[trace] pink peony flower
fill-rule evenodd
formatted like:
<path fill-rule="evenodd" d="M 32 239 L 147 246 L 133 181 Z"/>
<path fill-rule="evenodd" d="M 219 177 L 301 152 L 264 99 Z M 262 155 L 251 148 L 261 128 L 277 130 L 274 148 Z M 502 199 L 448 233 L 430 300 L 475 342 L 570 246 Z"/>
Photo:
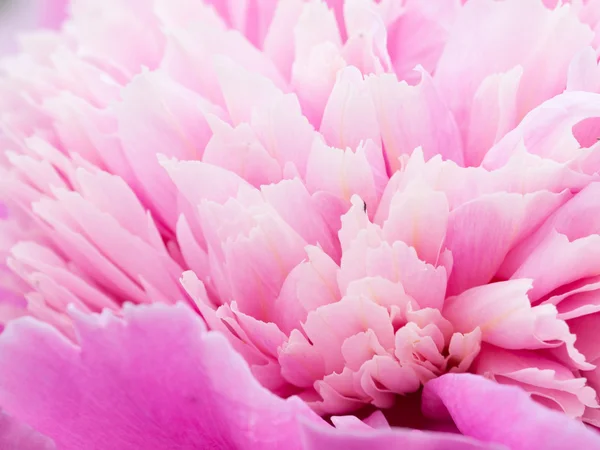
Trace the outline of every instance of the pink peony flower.
<path fill-rule="evenodd" d="M 2 61 L 0 191 L 6 206 L 0 221 L 0 324 L 0 445 L 18 449 L 193 449 L 378 449 L 599 448 L 600 347 L 594 334 L 600 323 L 600 142 L 599 1 L 481 0 L 434 2 L 423 0 L 270 1 L 79 0 L 71 5 L 72 16 L 59 32 L 37 32 L 24 37 L 22 53 Z"/>

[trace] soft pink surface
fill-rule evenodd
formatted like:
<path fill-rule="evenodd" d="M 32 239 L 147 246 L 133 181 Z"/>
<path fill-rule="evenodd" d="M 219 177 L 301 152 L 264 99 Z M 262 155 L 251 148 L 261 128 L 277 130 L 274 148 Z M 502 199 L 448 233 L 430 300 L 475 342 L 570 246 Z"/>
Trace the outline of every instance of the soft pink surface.
<path fill-rule="evenodd" d="M 67 11 L 69 0 L 5 0 L 0 5 L 0 52 L 3 54 L 11 54 L 17 51 L 17 43 L 18 39 L 23 33 L 30 32 L 39 28 L 58 29 L 66 18 Z"/>
<path fill-rule="evenodd" d="M 368 447 L 375 449 L 532 449 L 536 448 L 561 449 L 568 442 L 578 448 L 594 448 L 599 438 L 582 425 L 536 404 L 520 389 L 502 386 L 473 375 L 446 375 L 426 385 L 423 398 L 423 413 L 437 420 L 453 420 L 464 436 L 387 427 L 374 421 L 355 422 L 351 428 L 343 427 L 353 417 L 337 418 L 337 430 L 320 419 L 297 396 L 284 400 L 272 394 L 257 383 L 245 362 L 220 333 L 207 331 L 201 319 L 184 305 L 170 306 L 154 305 L 124 308 L 122 320 L 109 314 L 86 316 L 75 312 L 78 343 L 74 344 L 49 326 L 29 319 L 23 319 L 9 325 L 0 342 L 0 401 L 13 415 L 53 438 L 57 448 L 66 450 L 87 448 L 128 449 L 202 448 L 221 449 L 355 449 Z M 9 424 L 4 415 L 0 425 L 0 436 L 16 449 L 52 449 L 52 445 L 27 431 Z"/>
<path fill-rule="evenodd" d="M 562 412 L 547 417 L 567 423 L 551 442 L 598 439 L 576 421 L 600 426 L 598 402 L 600 347 L 594 333 L 600 319 L 600 179 L 600 74 L 597 62 L 600 1 L 547 6 L 540 0 L 482 0 L 435 2 L 412 0 L 283 1 L 77 0 L 61 31 L 36 33 L 24 38 L 22 54 L 4 60 L 0 91 L 0 198 L 7 204 L 0 223 L 0 325 L 9 327 L 0 336 L 0 407 L 67 448 L 79 448 L 95 435 L 96 445 L 207 445 L 205 439 L 231 439 L 218 445 L 255 449 L 257 445 L 357 445 L 363 439 L 379 440 L 379 445 L 484 446 L 457 433 L 515 448 L 532 448 L 530 432 L 547 433 L 536 421 L 550 408 Z M 455 432 L 452 436 L 394 429 L 360 437 L 327 428 L 316 413 L 357 432 L 367 426 L 357 418 L 380 409 L 388 416 L 370 416 L 372 423 L 414 416 L 410 426 Z M 428 399 L 441 398 L 452 419 L 436 425 L 410 404 L 423 390 Z M 519 403 L 510 417 L 498 402 L 505 392 Z M 456 395 L 473 392 L 459 402 L 447 393 L 456 379 Z M 297 415 L 313 417 L 316 425 L 298 425 Z M 234 427 L 207 431 L 214 421 Z M 115 422 L 113 405 L 117 405 L 124 421 Z M 518 415 L 524 428 L 506 425 Z M 188 392 L 206 403 L 190 403 Z"/>

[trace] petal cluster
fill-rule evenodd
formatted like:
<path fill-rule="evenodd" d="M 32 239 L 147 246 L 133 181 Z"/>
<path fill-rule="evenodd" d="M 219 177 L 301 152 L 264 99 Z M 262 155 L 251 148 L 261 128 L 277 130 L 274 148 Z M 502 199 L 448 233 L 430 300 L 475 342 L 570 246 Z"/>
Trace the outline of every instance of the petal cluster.
<path fill-rule="evenodd" d="M 241 448 L 263 438 L 258 416 L 282 429 L 265 448 L 276 448 L 297 430 L 296 414 L 309 419 L 303 430 L 306 445 L 338 445 L 336 435 L 314 429 L 323 425 L 314 412 L 352 428 L 366 425 L 346 413 L 363 416 L 381 408 L 391 423 L 416 411 L 411 401 L 424 390 L 420 427 L 429 428 L 428 420 L 451 417 L 456 432 L 513 448 L 534 448 L 462 416 L 455 404 L 490 385 L 481 378 L 521 388 L 540 404 L 599 427 L 600 347 L 593 333 L 600 321 L 600 143 L 600 70 L 598 65 L 600 2 L 594 0 L 555 4 L 538 0 L 456 0 L 437 5 L 421 0 L 272 1 L 80 0 L 71 5 L 72 16 L 59 32 L 31 34 L 23 40 L 23 53 L 4 60 L 0 89 L 0 196 L 7 206 L 0 221 L 0 324 L 9 326 L 0 339 L 0 360 L 0 406 L 67 448 L 80 447 L 94 420 L 107 420 L 135 368 L 94 358 L 122 345 L 123 355 L 190 347 L 173 364 L 172 375 L 192 378 L 197 370 L 208 376 L 173 383 L 192 390 L 153 397 L 159 386 L 135 387 L 158 417 L 122 430 L 130 448 L 206 443 L 205 423 L 191 423 L 182 431 L 149 432 L 145 427 L 173 421 L 194 421 L 198 400 L 217 403 L 233 379 L 217 380 L 219 371 L 248 370 L 248 392 L 261 392 L 233 422 L 215 413 L 214 423 L 228 422 L 228 442 L 215 442 L 215 448 Z M 75 396 L 55 410 L 57 399 L 38 390 L 30 401 L 19 396 L 37 382 L 9 368 L 17 352 L 30 347 L 32 366 L 46 337 L 60 359 L 36 362 L 58 377 L 68 373 L 77 389 L 111 393 L 105 406 Z M 68 418 L 71 404 L 80 405 L 90 415 L 54 426 L 38 410 Z M 217 352 L 230 352 L 224 338 L 239 355 L 217 366 Z M 136 307 L 122 308 L 125 303 L 171 305 L 138 308 L 144 325 L 136 325 Z M 196 330 L 159 342 L 181 324 Z M 31 316 L 48 324 L 42 328 L 26 318 L 11 324 L 19 316 Z M 153 382 L 161 384 L 172 377 L 166 368 Z M 516 390 L 499 386 L 531 407 Z M 381 442 L 403 442 L 392 432 Z M 237 409 L 228 396 L 222 411 Z M 172 401 L 173 417 L 159 406 Z M 124 375 L 107 384 L 111 371 Z M 155 373 L 155 358 L 143 370 Z M 454 382 L 464 397 L 452 397 Z M 215 389 L 198 394 L 204 383 Z"/>

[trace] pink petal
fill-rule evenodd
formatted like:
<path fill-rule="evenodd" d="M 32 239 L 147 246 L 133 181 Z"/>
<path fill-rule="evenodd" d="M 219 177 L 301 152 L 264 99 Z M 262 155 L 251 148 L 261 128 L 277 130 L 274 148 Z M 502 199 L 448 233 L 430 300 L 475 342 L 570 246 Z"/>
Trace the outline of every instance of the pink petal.
<path fill-rule="evenodd" d="M 415 249 L 421 260 L 433 265 L 438 265 L 445 242 L 449 211 L 448 201 L 443 193 L 434 191 L 428 185 L 415 183 L 404 190 L 397 193 L 393 197 L 390 203 L 389 215 L 383 224 L 382 229 L 384 238 L 389 242 L 402 241 Z"/>
<path fill-rule="evenodd" d="M 28 426 L 15 420 L 11 417 L 0 411 L 0 447 L 4 450 L 55 450 L 56 447 L 52 441 L 44 436 L 35 431 Z"/>
<path fill-rule="evenodd" d="M 391 61 L 387 49 L 387 34 L 386 25 L 381 15 L 377 4 L 369 0 L 345 0 L 343 9 L 345 25 L 348 37 L 342 50 L 342 55 L 349 65 L 356 67 L 364 74 L 388 72 L 391 68 Z"/>
<path fill-rule="evenodd" d="M 585 362 L 585 357 L 577 351 L 573 345 L 576 338 L 564 321 L 557 318 L 557 309 L 552 305 L 547 304 L 532 307 L 527 293 L 533 286 L 532 280 L 516 279 L 476 287 L 466 291 L 456 297 L 447 299 L 444 308 L 444 316 L 451 321 L 457 331 L 469 332 L 478 327 L 482 330 L 482 340 L 503 348 L 512 349 L 538 349 L 565 346 L 575 365 L 587 369 L 591 368 Z"/>
<path fill-rule="evenodd" d="M 397 171 L 400 167 L 399 157 L 403 155 L 410 155 L 418 147 L 422 147 L 426 160 L 438 154 L 461 165 L 463 161 L 463 149 L 460 135 L 454 118 L 439 95 L 431 77 L 421 69 L 421 82 L 416 86 L 410 86 L 403 81 L 399 81 L 394 75 L 387 74 L 368 78 L 368 82 L 374 102 L 382 138 L 390 167 L 391 171 Z"/>
<path fill-rule="evenodd" d="M 449 282 L 449 294 L 458 294 L 468 288 L 490 282 L 503 263 L 504 259 L 514 245 L 524 236 L 531 232 L 559 206 L 566 200 L 567 193 L 560 195 L 547 192 L 524 195 L 503 193 L 482 196 L 457 208 L 450 214 L 446 246 L 452 253 L 454 263 Z"/>
<path fill-rule="evenodd" d="M 328 144 L 344 150 L 348 147 L 354 150 L 363 142 L 369 139 L 378 144 L 380 140 L 379 124 L 376 117 L 374 105 L 367 84 L 357 67 L 349 66 L 338 73 L 337 81 L 329 97 L 322 119 L 320 131 Z"/>
<path fill-rule="evenodd" d="M 353 281 L 366 277 L 384 277 L 393 282 L 400 282 L 403 286 L 406 293 L 415 299 L 420 307 L 432 307 L 439 308 L 443 303 L 446 291 L 447 277 L 446 267 L 441 266 L 435 267 L 420 260 L 415 250 L 401 241 L 396 241 L 391 245 L 377 237 L 368 230 L 360 232 L 343 254 L 339 278 L 340 288 L 344 290 Z"/>
<path fill-rule="evenodd" d="M 212 132 L 212 136 L 204 149 L 203 162 L 221 167 L 240 176 L 255 187 L 259 187 L 264 184 L 270 184 L 282 180 L 282 166 L 267 152 L 248 123 L 243 123 L 234 128 L 228 124 L 216 118 L 209 118 L 209 122 Z"/>
<path fill-rule="evenodd" d="M 88 1 L 71 2 L 71 17 L 69 31 L 84 51 L 80 56 L 90 56 L 126 77 L 130 77 L 140 71 L 141 67 L 156 68 L 161 58 L 165 44 L 165 38 L 159 27 L 157 18 L 144 2 L 134 1 L 123 4 L 116 0 L 110 0 L 98 4 Z M 123 39 L 106 39 L 105 36 L 117 36 Z"/>
<path fill-rule="evenodd" d="M 479 166 L 483 160 L 488 150 L 516 125 L 518 120 L 517 109 L 517 94 L 523 71 L 522 67 L 518 66 L 504 74 L 494 74 L 485 78 L 474 95 L 469 124 L 465 131 L 463 136 L 466 142 L 465 147 L 465 165 L 470 166 Z"/>
<path fill-rule="evenodd" d="M 295 25 L 297 24 L 303 9 L 303 4 L 302 0 L 286 0 L 288 1 L 278 2 L 274 14 L 274 16 L 264 41 L 263 48 L 264 53 L 272 60 L 282 74 L 286 79 L 290 78 L 294 56 L 294 38 L 293 34 Z"/>
<path fill-rule="evenodd" d="M 479 376 L 460 374 L 448 374 L 429 382 L 425 387 L 423 397 L 423 409 L 425 414 L 437 418 L 450 417 L 462 433 L 485 442 L 502 444 L 513 450 L 525 450 L 575 448 L 594 448 L 600 446 L 600 435 L 578 422 L 537 404 L 523 391 L 517 388 L 499 385 Z"/>
<path fill-rule="evenodd" d="M 373 215 L 377 207 L 385 178 L 380 177 L 385 165 L 381 148 L 369 140 L 363 143 L 356 149 L 347 148 L 343 150 L 325 145 L 321 139 L 315 139 L 308 161 L 306 177 L 306 186 L 311 193 L 322 191 L 331 194 L 348 203 L 353 195 L 357 195 L 367 204 L 367 208 Z"/>
<path fill-rule="evenodd" d="M 370 431 L 354 430 L 339 430 L 308 424 L 303 426 L 303 434 L 304 450 L 362 450 L 366 449 L 375 450 L 387 450 L 391 449 L 414 450 L 475 450 L 480 449 L 501 450 L 501 446 L 480 442 L 457 434 L 426 432 L 416 430 L 398 429 Z"/>
<path fill-rule="evenodd" d="M 282 286 L 279 294 L 273 306 L 274 315 L 273 320 L 284 332 L 289 333 L 295 328 L 300 328 L 300 324 L 306 320 L 308 313 L 324 305 L 337 302 L 341 297 L 336 278 L 339 268 L 331 258 L 317 247 L 306 247 L 308 261 L 300 263 L 287 276 Z"/>
<path fill-rule="evenodd" d="M 491 0 L 466 2 L 459 12 L 437 67 L 435 79 L 450 107 L 456 114 L 459 123 L 468 124 L 471 102 L 476 91 L 487 76 L 496 73 L 504 73 L 519 65 L 524 66 L 517 99 L 518 116 L 522 117 L 529 111 L 547 99 L 562 92 L 565 86 L 567 68 L 573 56 L 592 41 L 592 31 L 580 22 L 574 12 L 567 5 L 550 11 L 538 1 L 527 1 L 513 0 L 498 2 Z M 477 35 L 479 39 L 472 39 L 473 35 Z M 549 51 L 553 58 L 547 57 Z"/>
<path fill-rule="evenodd" d="M 206 331 L 200 319 L 184 306 L 168 307 L 155 305 L 147 308 L 125 308 L 123 320 L 108 315 L 75 317 L 80 343 L 73 345 L 48 326 L 29 320 L 16 321 L 0 336 L 0 400 L 6 411 L 51 437 L 61 449 L 81 449 L 94 442 L 104 447 L 124 449 L 205 448 L 209 447 L 255 449 L 301 448 L 298 433 L 298 418 L 317 419 L 297 398 L 284 401 L 260 387 L 252 377 L 245 362 L 230 347 L 220 334 Z"/>
<path fill-rule="evenodd" d="M 336 79 L 336 73 L 347 65 L 340 53 L 342 41 L 334 12 L 328 9 L 326 4 L 322 2 L 307 2 L 294 29 L 294 47 L 295 59 L 292 67 L 291 84 L 298 95 L 307 116 L 313 125 L 318 126 L 321 122 L 324 108 Z M 340 6 L 335 12 L 341 15 L 343 2 L 339 0 L 333 0 Z"/>
<path fill-rule="evenodd" d="M 123 92 L 123 101 L 114 108 L 118 123 L 118 133 L 123 146 L 123 152 L 133 171 L 151 202 L 154 213 L 173 228 L 176 220 L 176 193 L 173 185 L 155 157 L 158 153 L 179 159 L 200 159 L 211 136 L 211 131 L 206 120 L 206 114 L 222 114 L 220 110 L 197 95 L 169 79 L 163 72 L 142 73 L 132 81 Z"/>
<path fill-rule="evenodd" d="M 373 330 L 379 341 L 384 348 L 393 348 L 394 336 L 391 321 L 385 308 L 380 306 L 366 298 L 354 297 L 346 297 L 338 302 L 320 307 L 309 313 L 303 328 L 307 336 L 313 344 L 315 349 L 325 356 L 326 368 L 327 372 L 341 371 L 344 367 L 344 360 L 342 352 L 342 345 L 347 338 L 364 331 Z"/>
<path fill-rule="evenodd" d="M 69 0 L 30 0 L 6 5 L 2 10 L 2 14 L 0 17 L 0 50 L 3 54 L 15 52 L 17 46 L 17 39 L 21 33 L 40 27 L 55 29 L 59 28 L 66 16 L 66 8 Z"/>
<path fill-rule="evenodd" d="M 425 2 L 418 0 L 409 0 L 400 4 L 394 0 L 388 1 L 390 11 L 383 16 L 388 24 L 388 49 L 396 73 L 400 79 L 405 79 L 411 84 L 418 82 L 419 76 L 413 69 L 418 65 L 422 65 L 428 73 L 434 73 L 438 60 L 442 53 L 452 25 L 461 6 L 460 0 Z"/>
<path fill-rule="evenodd" d="M 580 418 L 587 407 L 597 408 L 596 392 L 592 387 L 587 385 L 587 380 L 583 377 L 581 372 L 566 364 L 559 362 L 552 352 L 547 352 L 520 350 L 508 351 L 485 343 L 472 368 L 473 372 L 480 374 L 497 382 L 503 384 L 517 385 L 526 391 L 539 402 L 546 406 L 564 413 L 573 418 Z"/>
<path fill-rule="evenodd" d="M 570 161 L 580 155 L 581 145 L 573 135 L 573 127 L 586 119 L 600 117 L 600 95 L 595 93 L 574 91 L 576 92 L 565 92 L 550 99 L 528 113 L 519 124 L 488 151 L 482 163 L 488 170 L 504 166 L 511 158 L 517 152 L 524 146 L 528 152 L 562 163 Z"/>
<path fill-rule="evenodd" d="M 511 278 L 530 278 L 535 280 L 534 288 L 529 295 L 532 301 L 538 300 L 561 286 L 589 277 L 598 275 L 598 264 L 600 264 L 600 238 L 597 234 L 571 241 L 564 235 L 552 230 L 532 253 L 526 258 L 514 273 Z M 561 255 L 560 261 L 549 257 L 549 255 L 557 255 Z"/>
<path fill-rule="evenodd" d="M 567 83 L 567 90 L 575 91 L 600 92 L 600 68 L 597 61 L 596 53 L 592 47 L 587 47 L 580 51 L 573 59 L 569 67 Z"/>
<path fill-rule="evenodd" d="M 261 190 L 266 201 L 275 208 L 278 213 L 308 244 L 320 246 L 326 253 L 338 261 L 340 252 L 337 236 L 333 233 L 325 219 L 319 210 L 315 196 L 311 196 L 306 187 L 297 177 L 291 180 L 283 180 L 279 183 L 263 186 Z"/>

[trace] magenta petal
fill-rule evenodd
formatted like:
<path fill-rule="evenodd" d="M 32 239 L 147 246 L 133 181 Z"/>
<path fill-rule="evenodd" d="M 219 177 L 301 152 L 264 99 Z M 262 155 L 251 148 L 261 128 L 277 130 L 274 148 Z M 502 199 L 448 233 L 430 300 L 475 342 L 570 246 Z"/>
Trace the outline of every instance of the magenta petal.
<path fill-rule="evenodd" d="M 81 344 L 74 345 L 49 326 L 27 318 L 12 322 L 0 337 L 0 403 L 7 412 L 53 439 L 60 450 L 105 449 L 123 450 L 206 449 L 300 449 L 298 417 L 320 421 L 297 397 L 283 400 L 262 388 L 254 378 L 243 358 L 233 351 L 223 335 L 207 331 L 201 319 L 182 304 L 175 306 L 158 305 L 139 307 L 125 307 L 123 320 L 108 314 L 90 316 L 77 313 L 74 322 Z"/>
<path fill-rule="evenodd" d="M 600 434 L 586 427 L 580 422 L 567 418 L 564 414 L 548 409 L 532 400 L 527 393 L 519 388 L 495 383 L 483 377 L 469 374 L 448 374 L 426 383 L 423 394 L 423 411 L 425 415 L 435 418 L 451 417 L 460 431 L 465 435 L 473 437 L 485 442 L 494 442 L 505 445 L 513 450 L 586 449 L 600 448 Z"/>
<path fill-rule="evenodd" d="M 33 430 L 27 425 L 20 423 L 4 413 L 0 412 L 0 449 L 5 450 L 52 450 L 57 449 L 52 441 Z"/>
<path fill-rule="evenodd" d="M 356 430 L 352 431 L 335 429 L 321 425 L 305 423 L 303 427 L 303 450 L 408 450 L 501 450 L 505 448 L 499 445 L 480 442 L 470 438 L 456 434 L 432 432 L 426 432 L 418 430 L 396 428 L 368 431 Z"/>

